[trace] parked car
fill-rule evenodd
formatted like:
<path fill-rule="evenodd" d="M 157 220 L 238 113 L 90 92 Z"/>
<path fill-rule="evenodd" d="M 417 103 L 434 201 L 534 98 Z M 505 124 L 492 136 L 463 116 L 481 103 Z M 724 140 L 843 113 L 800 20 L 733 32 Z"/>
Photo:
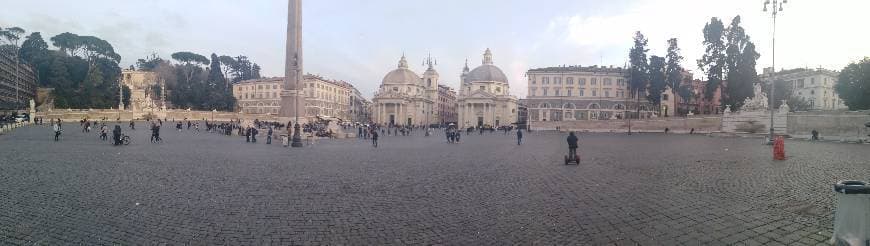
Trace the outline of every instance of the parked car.
<path fill-rule="evenodd" d="M 24 122 L 29 121 L 29 116 L 25 114 L 20 114 L 16 116 L 15 115 L 14 121 L 17 122 Z"/>

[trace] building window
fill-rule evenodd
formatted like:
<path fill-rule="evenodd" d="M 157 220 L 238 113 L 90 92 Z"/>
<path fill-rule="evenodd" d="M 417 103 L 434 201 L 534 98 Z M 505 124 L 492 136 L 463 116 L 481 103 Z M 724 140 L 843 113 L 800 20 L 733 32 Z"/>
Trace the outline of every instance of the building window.
<path fill-rule="evenodd" d="M 584 95 L 584 90 L 582 89 L 578 89 L 578 96 L 583 97 Z"/>
<path fill-rule="evenodd" d="M 592 90 L 592 95 L 593 97 L 597 96 L 597 90 L 595 89 Z"/>
<path fill-rule="evenodd" d="M 568 97 L 572 96 L 572 89 L 567 89 L 566 92 L 567 92 L 567 96 L 570 96 Z"/>
<path fill-rule="evenodd" d="M 561 79 L 560 77 L 556 77 L 554 78 L 555 84 L 561 84 Z"/>
<path fill-rule="evenodd" d="M 549 84 L 549 77 L 543 77 L 542 80 L 542 84 Z"/>
<path fill-rule="evenodd" d="M 811 85 L 814 85 L 815 80 L 814 76 L 812 79 L 811 77 Z"/>
<path fill-rule="evenodd" d="M 811 90 L 811 93 L 809 94 L 814 95 L 814 90 Z"/>
<path fill-rule="evenodd" d="M 586 83 L 586 79 L 584 78 L 579 78 L 578 81 L 578 85 L 585 85 Z"/>
<path fill-rule="evenodd" d="M 534 79 L 530 78 L 529 80 L 531 84 L 536 84 L 536 81 Z"/>
<path fill-rule="evenodd" d="M 432 81 L 430 77 L 428 80 L 427 78 L 428 86 L 431 87 L 432 85 Z"/>
<path fill-rule="evenodd" d="M 543 88 L 543 96 L 548 96 L 548 88 Z"/>
<path fill-rule="evenodd" d="M 479 90 L 485 90 L 485 86 L 481 86 L 480 85 Z"/>
<path fill-rule="evenodd" d="M 590 85 L 597 85 L 597 80 L 596 78 L 592 78 L 590 82 Z"/>
<path fill-rule="evenodd" d="M 804 88 L 804 79 L 798 79 L 798 87 L 800 88 Z"/>
<path fill-rule="evenodd" d="M 605 93 L 605 97 L 610 97 L 610 93 L 609 92 L 611 91 L 607 90 L 603 93 Z"/>
<path fill-rule="evenodd" d="M 556 96 L 560 96 L 560 89 L 556 88 L 554 91 L 554 95 Z"/>
<path fill-rule="evenodd" d="M 669 95 L 668 94 L 664 94 L 663 96 L 662 94 L 662 99 L 665 100 L 669 100 L 668 97 Z"/>
<path fill-rule="evenodd" d="M 530 91 L 530 95 L 532 96 L 536 96 L 536 88 L 531 88 Z"/>
<path fill-rule="evenodd" d="M 566 83 L 569 85 L 573 85 L 574 81 L 574 78 L 572 77 L 568 77 Z"/>
<path fill-rule="evenodd" d="M 612 83 L 610 78 L 605 78 L 604 77 L 603 82 L 602 84 L 606 86 L 609 85 L 613 84 Z"/>

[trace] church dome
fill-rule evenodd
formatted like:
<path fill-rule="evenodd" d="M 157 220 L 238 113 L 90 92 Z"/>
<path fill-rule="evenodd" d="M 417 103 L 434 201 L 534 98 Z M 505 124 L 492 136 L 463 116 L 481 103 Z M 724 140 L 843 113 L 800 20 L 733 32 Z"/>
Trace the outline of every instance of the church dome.
<path fill-rule="evenodd" d="M 502 70 L 495 66 L 490 64 L 486 64 L 478 67 L 470 71 L 466 76 L 466 81 L 470 82 L 481 81 L 491 81 L 507 83 L 508 81 L 506 75 L 502 71 Z"/>
<path fill-rule="evenodd" d="M 419 76 L 411 70 L 403 68 L 399 68 L 394 70 L 390 72 L 383 78 L 382 83 L 385 84 L 415 84 L 419 83 Z"/>
<path fill-rule="evenodd" d="M 483 56 L 482 65 L 472 70 L 465 75 L 466 82 L 486 81 L 490 81 L 508 83 L 507 76 L 503 73 L 501 69 L 494 65 L 493 64 L 491 51 L 487 48 Z"/>
<path fill-rule="evenodd" d="M 398 68 L 386 74 L 382 81 L 382 84 L 418 84 L 420 81 L 420 77 L 415 73 L 408 68 L 407 61 L 403 55 L 401 59 L 400 59 Z"/>

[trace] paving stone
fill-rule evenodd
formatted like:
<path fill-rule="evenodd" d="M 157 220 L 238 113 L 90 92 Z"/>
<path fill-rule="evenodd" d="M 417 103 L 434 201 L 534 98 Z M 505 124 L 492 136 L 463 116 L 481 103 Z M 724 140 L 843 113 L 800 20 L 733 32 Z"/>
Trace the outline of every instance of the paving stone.
<path fill-rule="evenodd" d="M 119 148 L 100 141 L 95 133 L 85 134 L 77 131 L 78 124 L 66 124 L 62 142 L 54 142 L 49 128 L 31 125 L 0 137 L 0 244 L 196 244 L 385 245 L 424 244 L 471 245 L 591 245 L 760 244 L 775 245 L 801 243 L 811 245 L 831 237 L 834 203 L 831 185 L 838 180 L 866 178 L 870 173 L 864 163 L 870 156 L 864 145 L 786 141 L 787 161 L 772 161 L 770 149 L 755 139 L 653 134 L 580 134 L 581 165 L 563 166 L 565 147 L 563 134 L 536 132 L 526 134 L 524 145 L 516 146 L 513 135 L 464 135 L 461 144 L 445 144 L 442 136 L 383 137 L 377 150 L 360 139 L 322 140 L 314 147 L 288 149 L 275 145 L 245 143 L 243 138 L 200 132 L 164 130 L 162 144 L 149 144 L 146 130 L 127 131 L 134 143 Z"/>

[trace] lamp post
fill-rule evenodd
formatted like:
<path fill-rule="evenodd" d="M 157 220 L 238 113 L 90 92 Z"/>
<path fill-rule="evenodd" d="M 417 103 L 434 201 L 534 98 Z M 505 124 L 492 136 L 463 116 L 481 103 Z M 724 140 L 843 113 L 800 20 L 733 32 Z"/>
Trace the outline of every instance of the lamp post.
<path fill-rule="evenodd" d="M 771 66 L 773 70 L 772 73 L 775 78 L 775 37 L 776 23 L 776 18 L 779 12 L 783 11 L 783 4 L 787 3 L 787 0 L 781 0 L 781 2 L 778 0 L 765 0 L 763 12 L 768 12 L 768 5 L 772 4 L 771 8 L 772 26 L 772 64 Z M 769 139 L 769 144 L 772 144 L 774 139 L 774 98 L 775 79 L 771 79 L 770 84 L 769 101 L 770 116 Z"/>

